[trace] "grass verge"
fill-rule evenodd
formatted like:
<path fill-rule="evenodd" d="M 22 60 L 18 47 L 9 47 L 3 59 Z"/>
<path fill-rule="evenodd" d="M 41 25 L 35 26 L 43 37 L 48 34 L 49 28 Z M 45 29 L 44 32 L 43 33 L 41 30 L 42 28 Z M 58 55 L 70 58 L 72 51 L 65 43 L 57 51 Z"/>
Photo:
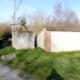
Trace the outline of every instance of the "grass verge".
<path fill-rule="evenodd" d="M 27 73 L 28 73 L 34 77 L 41 80 L 45 80 L 46 76 L 48 78 L 50 78 L 46 80 L 50 80 L 57 75 L 63 79 L 58 78 L 60 79 L 57 80 L 80 80 L 80 51 L 66 52 L 47 52 L 40 48 L 31 49 L 17 50 L 13 49 L 15 48 L 9 47 L 5 47 L 7 48 L 0 49 L 0 57 L 3 54 L 14 54 L 18 57 L 17 58 L 11 61 L 3 61 L 1 58 L 0 61 L 6 63 L 12 67 L 16 69 L 18 69 L 26 72 Z M 56 73 L 58 74 L 53 74 Z"/>

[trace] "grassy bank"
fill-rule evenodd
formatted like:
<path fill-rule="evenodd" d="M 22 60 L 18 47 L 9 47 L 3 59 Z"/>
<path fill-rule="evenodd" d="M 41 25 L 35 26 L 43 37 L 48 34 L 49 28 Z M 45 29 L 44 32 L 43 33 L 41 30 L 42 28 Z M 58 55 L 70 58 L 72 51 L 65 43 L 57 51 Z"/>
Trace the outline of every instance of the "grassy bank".
<path fill-rule="evenodd" d="M 14 53 L 17 57 L 17 58 L 11 61 L 5 62 L 8 63 L 11 67 L 22 70 L 28 73 L 38 79 L 45 80 L 45 77 L 49 77 L 47 78 L 52 79 L 54 77 L 58 76 L 62 78 L 64 79 L 62 80 L 80 80 L 80 51 L 68 52 L 54 52 L 56 53 L 47 52 L 40 48 L 31 49 L 23 50 L 15 50 L 14 48 L 10 47 L 5 47 L 7 48 L 0 49 L 0 57 L 3 54 L 7 54 L 11 53 L 12 54 Z M 60 78 L 57 80 L 61 80 Z M 56 73 L 58 74 L 53 74 Z M 1 61 L 2 63 L 2 60 Z"/>

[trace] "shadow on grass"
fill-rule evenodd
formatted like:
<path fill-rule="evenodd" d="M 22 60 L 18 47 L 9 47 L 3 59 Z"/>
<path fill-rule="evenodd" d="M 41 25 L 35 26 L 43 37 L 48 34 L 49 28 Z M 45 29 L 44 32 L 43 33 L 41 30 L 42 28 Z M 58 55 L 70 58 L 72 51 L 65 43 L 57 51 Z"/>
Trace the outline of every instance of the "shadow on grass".
<path fill-rule="evenodd" d="M 53 69 L 50 75 L 48 77 L 47 76 L 45 80 L 65 80 L 59 75 L 61 74 L 57 74 L 59 73 L 54 69 Z"/>

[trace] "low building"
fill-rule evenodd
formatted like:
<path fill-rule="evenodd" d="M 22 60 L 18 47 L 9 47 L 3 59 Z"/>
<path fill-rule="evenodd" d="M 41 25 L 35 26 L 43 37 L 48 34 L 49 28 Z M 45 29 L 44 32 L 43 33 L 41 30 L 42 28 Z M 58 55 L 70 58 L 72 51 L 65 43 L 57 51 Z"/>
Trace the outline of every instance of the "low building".
<path fill-rule="evenodd" d="M 80 50 L 80 28 L 78 29 L 79 28 L 75 29 L 76 28 L 72 29 L 66 28 L 57 27 L 59 28 L 55 27 L 47 27 L 43 28 L 43 30 L 38 34 L 37 39 L 37 46 L 42 48 L 47 51 L 52 52 L 68 51 Z"/>

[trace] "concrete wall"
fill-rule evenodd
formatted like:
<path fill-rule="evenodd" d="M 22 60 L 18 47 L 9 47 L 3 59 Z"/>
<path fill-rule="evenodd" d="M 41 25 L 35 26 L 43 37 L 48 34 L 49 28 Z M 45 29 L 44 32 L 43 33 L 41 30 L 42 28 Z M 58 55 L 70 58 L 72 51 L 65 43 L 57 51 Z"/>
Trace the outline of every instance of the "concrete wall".
<path fill-rule="evenodd" d="M 44 50 L 44 33 L 45 29 L 44 29 L 38 34 L 37 39 L 37 46 L 43 48 Z"/>
<path fill-rule="evenodd" d="M 42 48 L 47 51 L 51 51 L 51 32 L 50 31 L 46 31 L 45 27 L 38 35 L 37 38 L 37 46 Z"/>
<path fill-rule="evenodd" d="M 15 31 L 17 32 L 12 32 L 12 46 L 17 49 L 23 49 L 34 48 L 34 33 L 32 32 L 19 32 Z"/>
<path fill-rule="evenodd" d="M 63 51 L 67 51 L 80 50 L 80 32 L 65 32 L 55 31 L 51 31 L 51 52 L 52 52 L 56 51 L 54 52 Z"/>

